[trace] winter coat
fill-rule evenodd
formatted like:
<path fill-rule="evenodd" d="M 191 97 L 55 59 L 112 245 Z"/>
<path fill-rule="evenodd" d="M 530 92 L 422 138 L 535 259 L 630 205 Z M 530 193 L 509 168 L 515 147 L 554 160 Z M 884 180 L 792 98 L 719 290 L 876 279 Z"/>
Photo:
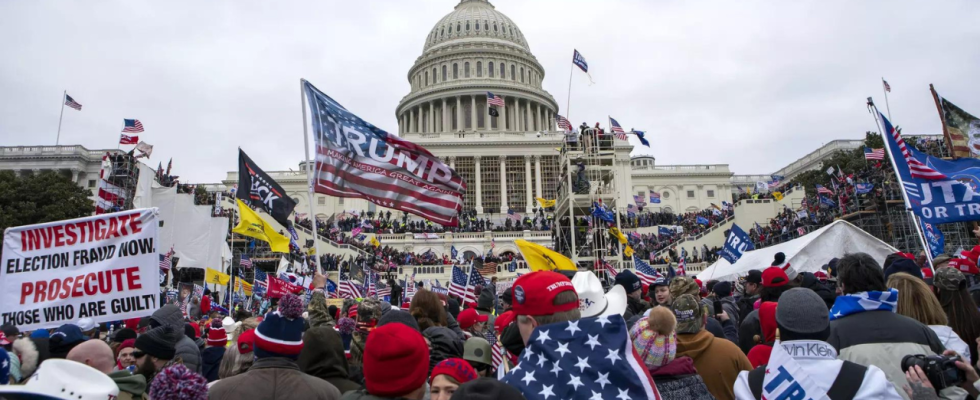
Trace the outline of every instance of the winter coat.
<path fill-rule="evenodd" d="M 752 296 L 743 296 L 736 301 L 738 307 L 739 313 L 739 322 L 744 321 L 751 312 L 755 309 L 754 305 L 755 301 L 760 299 L 760 295 L 754 295 Z M 735 326 L 741 326 L 739 324 Z"/>
<path fill-rule="evenodd" d="M 447 327 L 456 334 L 456 337 L 460 340 L 461 344 L 465 342 L 464 336 L 465 336 L 456 319 L 451 315 L 447 314 Z M 487 326 L 492 326 L 491 324 Z"/>
<path fill-rule="evenodd" d="M 19 362 L 19 372 L 21 379 L 29 377 L 34 373 L 42 360 L 40 357 L 40 352 L 37 341 L 42 341 L 46 352 L 47 339 L 18 338 L 12 343 L 12 350 L 11 359 L 16 358 Z"/>
<path fill-rule="evenodd" d="M 463 354 L 463 343 L 457 335 L 449 329 L 444 327 L 431 327 L 424 330 L 423 334 L 431 343 L 429 372 L 431 372 L 435 365 L 446 359 L 456 357 L 461 358 Z"/>
<path fill-rule="evenodd" d="M 201 352 L 194 340 L 182 334 L 176 345 L 176 357 L 179 357 L 187 368 L 200 374 L 202 370 Z M 172 304 L 167 304 L 159 309 L 151 315 L 150 319 L 154 326 L 170 326 L 177 332 L 184 332 L 184 321 L 180 308 Z"/>
<path fill-rule="evenodd" d="M 692 357 L 696 369 L 710 392 L 717 400 L 734 400 L 733 386 L 739 373 L 753 369 L 746 356 L 735 344 L 727 340 L 719 340 L 710 333 L 703 329 L 695 334 L 678 334 L 676 357 Z"/>
<path fill-rule="evenodd" d="M 304 333 L 303 338 L 304 346 L 301 352 L 297 363 L 301 371 L 312 376 L 322 379 L 332 384 L 342 393 L 362 389 L 361 385 L 350 379 L 348 365 L 341 336 L 333 327 L 319 326 L 311 328 Z"/>
<path fill-rule="evenodd" d="M 649 371 L 663 400 L 711 400 L 715 399 L 708 390 L 701 377 L 694 367 L 693 360 L 688 357 L 680 357 L 663 366 Z"/>
<path fill-rule="evenodd" d="M 314 291 L 307 307 L 308 315 L 307 320 L 310 328 L 321 327 L 333 328 L 336 324 L 336 322 L 329 311 L 329 307 L 326 302 L 325 294 L 321 291 Z"/>
<path fill-rule="evenodd" d="M 202 353 L 202 365 L 203 375 L 207 380 L 209 382 L 217 381 L 219 378 L 218 374 L 220 365 L 225 352 L 226 348 L 222 346 L 217 347 L 213 346 L 205 349 Z"/>
<path fill-rule="evenodd" d="M 708 317 L 706 322 L 705 329 L 717 338 L 726 339 L 734 343 L 738 343 L 738 332 L 736 327 L 730 320 L 723 322 L 712 317 Z"/>
<path fill-rule="evenodd" d="M 755 336 L 763 337 L 758 311 L 759 310 L 754 310 L 749 313 L 745 319 L 741 321 L 738 331 L 738 347 L 746 354 L 757 344 L 755 341 Z"/>
<path fill-rule="evenodd" d="M 828 308 L 828 310 L 832 308 L 836 299 L 836 290 L 821 282 L 819 280 L 813 273 L 803 272 L 799 274 L 803 277 L 800 286 L 801 287 L 809 289 L 813 291 L 824 301 Z"/>
<path fill-rule="evenodd" d="M 907 383 L 905 372 L 901 370 L 901 360 L 905 355 L 916 354 L 933 355 L 942 353 L 945 348 L 935 332 L 927 326 L 911 318 L 887 310 L 858 312 L 830 321 L 831 333 L 827 342 L 837 350 L 839 359 L 853 362 L 866 366 L 877 366 L 882 370 L 900 395 L 907 398 L 903 388 Z M 949 398 L 964 398 L 966 392 L 958 387 L 950 387 L 941 391 L 939 395 Z"/>
<path fill-rule="evenodd" d="M 396 398 L 394 397 L 381 397 L 368 394 L 366 390 L 359 390 L 357 391 L 348 392 L 340 399 L 345 400 L 394 400 L 405 399 L 401 397 Z M 428 391 L 425 392 L 428 393 Z"/>
<path fill-rule="evenodd" d="M 650 304 L 645 301 L 627 296 L 627 308 L 624 314 L 624 319 L 628 320 L 636 315 L 640 315 L 644 314 L 647 309 L 651 308 Z"/>
<path fill-rule="evenodd" d="M 112 379 L 119 389 L 119 394 L 118 399 L 122 400 L 135 399 L 140 399 L 146 394 L 148 387 L 145 376 L 138 374 L 134 374 L 127 370 L 122 370 L 113 372 L 107 375 Z"/>
<path fill-rule="evenodd" d="M 836 354 L 831 347 L 824 342 L 820 341 L 801 340 L 781 342 L 780 345 L 793 347 L 793 351 L 787 351 L 803 370 L 805 375 L 810 377 L 813 383 L 823 391 L 829 390 L 836 378 L 844 362 L 836 358 Z M 868 366 L 860 388 L 853 399 L 897 400 L 902 398 L 890 383 L 881 369 L 875 366 Z M 748 371 L 740 372 L 734 387 L 736 398 L 740 400 L 754 400 L 755 398 L 749 386 Z"/>
<path fill-rule="evenodd" d="M 928 325 L 935 332 L 946 349 L 955 351 L 962 357 L 967 360 L 967 365 L 974 365 L 971 356 L 969 345 L 962 340 L 959 335 L 955 333 L 951 327 L 944 325 Z"/>
<path fill-rule="evenodd" d="M 291 359 L 280 357 L 268 357 L 257 359 L 247 372 L 218 381 L 209 390 L 209 400 L 230 400 L 253 399 L 278 400 L 330 400 L 339 399 L 341 395 L 338 389 L 327 381 L 306 374 L 300 371 L 296 363 Z"/>
<path fill-rule="evenodd" d="M 738 327 L 740 324 L 739 309 L 734 298 L 732 296 L 729 296 L 719 299 L 723 310 L 727 313 L 729 318 L 733 325 L 733 326 Z M 719 314 L 722 311 L 718 310 L 715 315 Z"/>

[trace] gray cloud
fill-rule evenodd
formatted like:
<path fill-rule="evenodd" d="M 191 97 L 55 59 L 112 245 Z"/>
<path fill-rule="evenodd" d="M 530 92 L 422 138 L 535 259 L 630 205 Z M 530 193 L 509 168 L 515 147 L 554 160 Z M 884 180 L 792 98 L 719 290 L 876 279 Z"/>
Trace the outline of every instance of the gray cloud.
<path fill-rule="evenodd" d="M 647 131 L 654 148 L 636 151 L 656 155 L 660 164 L 728 163 L 736 173 L 769 173 L 833 139 L 861 137 L 875 125 L 862 104 L 870 94 L 883 106 L 880 77 L 888 79 L 893 89 L 889 99 L 896 122 L 912 134 L 940 133 L 941 128 L 927 85 L 933 82 L 943 95 L 974 113 L 980 113 L 976 67 L 980 62 L 979 4 L 969 1 L 927 2 L 696 2 L 674 1 L 499 0 L 492 2 L 519 25 L 546 71 L 544 86 L 565 108 L 572 48 L 578 48 L 589 61 L 595 84 L 574 70 L 570 120 L 604 123 L 610 114 L 628 127 Z M 148 130 L 140 137 L 156 146 L 153 164 L 174 157 L 175 173 L 192 182 L 217 182 L 236 166 L 236 147 L 241 146 L 266 170 L 295 168 L 303 156 L 298 78 L 305 77 L 366 120 L 394 132 L 397 127 L 393 109 L 409 89 L 406 76 L 432 26 L 455 5 L 455 1 L 364 1 L 229 2 L 154 2 L 108 1 L 91 2 L 7 1 L 0 4 L 0 135 L 3 145 L 53 144 L 62 89 L 84 105 L 83 111 L 65 110 L 62 144 L 82 144 L 90 148 L 114 148 L 123 118 L 139 118 Z"/>

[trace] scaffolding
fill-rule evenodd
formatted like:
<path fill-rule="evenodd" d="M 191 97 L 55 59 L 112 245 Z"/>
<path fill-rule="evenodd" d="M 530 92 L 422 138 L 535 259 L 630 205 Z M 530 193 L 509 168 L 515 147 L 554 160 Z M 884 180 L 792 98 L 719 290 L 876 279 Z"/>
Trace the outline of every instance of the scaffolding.
<path fill-rule="evenodd" d="M 555 250 L 570 258 L 581 270 L 603 269 L 606 264 L 618 269 L 623 251 L 623 246 L 609 235 L 609 229 L 613 227 L 620 228 L 620 212 L 625 210 L 625 205 L 620 205 L 618 197 L 623 188 L 617 188 L 615 138 L 612 134 L 600 135 L 598 130 L 588 128 L 581 132 L 581 140 L 566 141 L 560 156 L 556 206 L 554 210 L 555 220 L 553 231 Z M 593 215 L 592 210 L 594 204 L 598 204 L 614 214 L 614 222 L 610 224 Z"/>
<path fill-rule="evenodd" d="M 916 228 L 910 218 L 903 201 L 896 195 L 892 193 L 886 193 L 887 199 L 858 203 L 855 211 L 846 214 L 840 217 L 903 252 L 918 254 L 924 250 Z M 977 239 L 972 232 L 973 223 L 966 222 L 943 224 L 935 226 L 944 236 L 944 254 L 958 254 L 960 250 L 969 250 L 977 243 Z"/>
<path fill-rule="evenodd" d="M 105 183 L 100 189 L 105 191 L 110 195 L 100 196 L 101 200 L 106 203 L 110 212 L 129 210 L 133 209 L 133 201 L 139 177 L 139 163 L 131 153 L 115 152 L 108 152 L 104 158 L 103 163 L 102 179 Z"/>

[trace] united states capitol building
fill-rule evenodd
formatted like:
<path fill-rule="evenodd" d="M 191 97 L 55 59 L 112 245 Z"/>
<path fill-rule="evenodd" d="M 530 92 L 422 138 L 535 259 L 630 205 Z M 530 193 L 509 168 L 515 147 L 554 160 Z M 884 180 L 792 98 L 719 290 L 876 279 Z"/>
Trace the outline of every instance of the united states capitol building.
<path fill-rule="evenodd" d="M 485 0 L 463 0 L 424 35 L 419 31 L 423 51 L 406 74 L 410 90 L 394 108 L 399 136 L 422 145 L 455 169 L 468 184 L 463 210 L 502 223 L 509 209 L 519 213 L 531 213 L 538 207 L 534 198 L 555 199 L 560 178 L 559 157 L 565 134 L 556 127 L 555 116 L 562 113 L 553 96 L 542 86 L 545 70 L 533 54 L 527 39 L 517 24 Z M 731 199 L 738 187 L 749 188 L 759 181 L 769 181 L 772 173 L 790 178 L 821 166 L 822 161 L 838 150 L 852 149 L 864 145 L 862 140 L 834 140 L 776 171 L 759 175 L 735 175 L 726 164 L 658 165 L 654 156 L 630 157 L 633 147 L 628 141 L 616 140 L 613 146 L 615 152 L 616 188 L 623 188 L 617 196 L 617 204 L 634 204 L 635 194 L 648 203 L 650 192 L 660 193 L 661 203 L 646 205 L 645 211 L 695 212 Z M 87 149 L 80 145 L 0 147 L 0 169 L 25 174 L 40 170 L 58 170 L 95 194 L 101 156 L 110 150 Z M 317 194 L 311 199 L 307 189 L 306 164 L 300 163 L 299 171 L 267 171 L 297 202 L 296 213 L 308 213 L 310 200 L 317 218 L 323 219 L 342 212 L 390 211 L 363 200 L 330 197 Z M 549 232 L 489 232 L 469 238 L 466 250 L 485 253 L 496 236 L 502 239 L 497 241 L 495 252 L 517 251 L 510 238 L 523 237 L 551 246 Z M 417 252 L 430 250 L 447 253 L 450 241 L 461 247 L 456 238 L 422 239 L 395 234 L 379 236 L 382 243 Z M 214 190 L 229 190 L 237 181 L 237 171 L 233 171 L 207 186 Z M 504 104 L 494 117 L 488 114 L 487 92 L 503 98 Z M 394 216 L 402 212 L 391 210 Z"/>

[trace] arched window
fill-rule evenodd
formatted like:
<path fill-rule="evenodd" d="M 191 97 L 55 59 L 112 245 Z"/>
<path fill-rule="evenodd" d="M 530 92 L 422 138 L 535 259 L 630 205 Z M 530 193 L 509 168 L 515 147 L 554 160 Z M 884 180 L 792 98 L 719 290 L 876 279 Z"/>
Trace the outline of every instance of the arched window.
<path fill-rule="evenodd" d="M 461 25 L 462 27 L 461 23 L 457 23 L 457 27 L 456 28 L 457 32 L 461 32 L 462 30 Z"/>
<path fill-rule="evenodd" d="M 478 77 L 483 77 L 482 62 L 478 61 L 476 64 L 476 76 Z"/>
<path fill-rule="evenodd" d="M 494 32 L 497 32 L 498 30 L 497 24 L 496 22 L 493 24 L 493 28 Z"/>
<path fill-rule="evenodd" d="M 444 26 L 441 30 L 440 34 L 440 38 L 441 37 L 445 36 L 445 28 Z"/>
<path fill-rule="evenodd" d="M 500 63 L 500 78 L 503 79 L 505 78 L 505 71 L 506 71 L 504 63 Z"/>
<path fill-rule="evenodd" d="M 445 81 L 447 80 L 447 66 L 443 65 L 442 68 L 442 80 Z"/>
<path fill-rule="evenodd" d="M 485 31 L 489 31 L 489 26 L 488 21 L 485 20 L 484 23 L 484 29 Z"/>
<path fill-rule="evenodd" d="M 492 78 L 495 76 L 494 64 L 491 60 L 491 62 L 488 62 L 488 75 L 491 79 Z"/>
<path fill-rule="evenodd" d="M 470 66 L 469 62 L 465 62 L 464 65 L 464 78 L 469 78 L 470 76 Z"/>
<path fill-rule="evenodd" d="M 466 31 L 468 32 L 470 29 L 470 23 L 471 22 L 467 21 L 465 27 Z"/>
<path fill-rule="evenodd" d="M 428 86 L 429 84 L 429 75 L 427 70 L 425 73 L 425 86 Z"/>
<path fill-rule="evenodd" d="M 476 22 L 475 23 L 475 30 L 478 31 L 480 30 L 480 25 L 478 21 Z"/>
<path fill-rule="evenodd" d="M 453 72 L 452 76 L 454 80 L 457 79 L 458 79 L 458 64 L 454 63 L 453 66 Z"/>
<path fill-rule="evenodd" d="M 449 30 L 449 34 L 451 35 L 453 31 L 453 28 L 451 24 L 449 25 L 448 26 Z"/>
<path fill-rule="evenodd" d="M 523 83 L 524 83 L 525 79 L 525 71 L 523 67 L 522 66 L 520 71 L 521 73 L 520 78 L 520 82 Z"/>
<path fill-rule="evenodd" d="M 437 83 L 437 69 L 434 67 L 433 66 L 432 73 L 432 82 L 433 84 Z"/>
<path fill-rule="evenodd" d="M 516 79 L 516 69 L 515 65 L 512 64 L 511 67 L 510 74 L 512 81 L 515 81 Z"/>

